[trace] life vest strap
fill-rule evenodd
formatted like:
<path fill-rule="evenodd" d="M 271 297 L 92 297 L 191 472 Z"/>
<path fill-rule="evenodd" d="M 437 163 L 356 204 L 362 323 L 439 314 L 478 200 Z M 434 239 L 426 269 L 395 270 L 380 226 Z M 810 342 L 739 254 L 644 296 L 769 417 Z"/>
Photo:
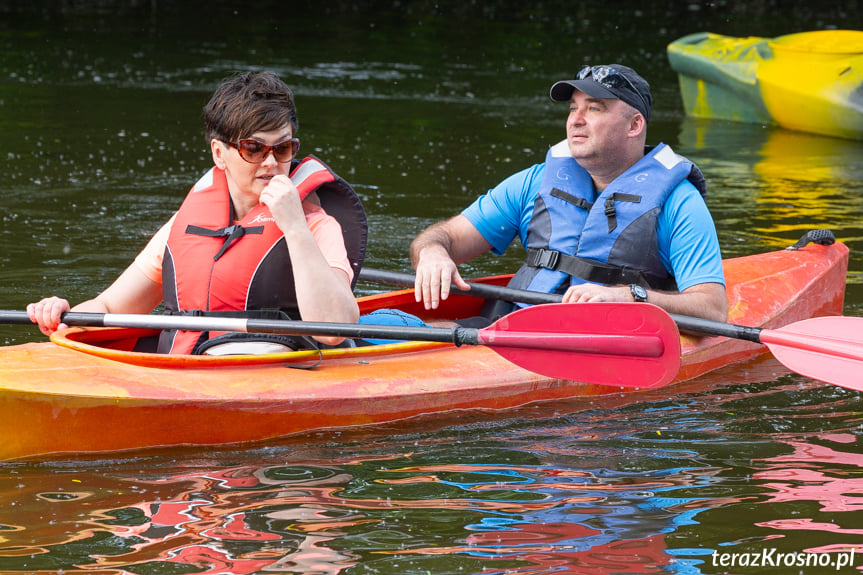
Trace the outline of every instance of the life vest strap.
<path fill-rule="evenodd" d="M 225 241 L 220 249 L 214 256 L 214 261 L 217 261 L 235 241 L 246 234 L 263 234 L 264 226 L 244 227 L 240 225 L 236 224 L 215 230 L 193 225 L 188 225 L 185 231 L 187 234 L 198 235 L 208 237 L 226 237 Z"/>
<path fill-rule="evenodd" d="M 641 196 L 619 192 L 615 192 L 605 199 L 605 214 L 608 219 L 608 232 L 611 233 L 617 226 L 615 201 L 637 203 L 641 203 Z"/>
<path fill-rule="evenodd" d="M 527 248 L 526 266 L 537 267 L 563 272 L 571 276 L 577 277 L 589 282 L 608 285 L 622 285 L 635 283 L 644 287 L 671 290 L 676 289 L 676 284 L 673 278 L 662 282 L 655 279 L 651 282 L 641 271 L 629 268 L 623 268 L 564 254 L 556 250 Z"/>
<path fill-rule="evenodd" d="M 576 207 L 589 211 L 593 204 L 585 199 L 577 197 L 558 188 L 553 188 L 550 194 L 552 196 L 562 200 Z"/>

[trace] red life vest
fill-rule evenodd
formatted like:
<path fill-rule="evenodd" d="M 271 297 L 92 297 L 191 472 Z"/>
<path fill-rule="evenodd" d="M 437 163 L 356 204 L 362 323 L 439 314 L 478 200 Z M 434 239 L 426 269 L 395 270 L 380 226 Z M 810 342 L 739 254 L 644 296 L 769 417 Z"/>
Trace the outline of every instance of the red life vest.
<path fill-rule="evenodd" d="M 233 222 L 231 201 L 225 171 L 214 167 L 195 184 L 176 214 L 163 259 L 162 275 L 163 297 L 166 310 L 173 313 L 230 312 L 257 310 L 280 310 L 295 318 L 299 316 L 290 257 L 284 237 L 267 207 L 260 203 L 238 222 Z M 290 176 L 303 199 L 316 190 L 323 208 L 340 222 L 356 282 L 365 252 L 367 225 L 361 203 L 352 188 L 317 158 L 310 156 L 299 162 L 295 162 Z M 191 354 L 197 345 L 216 335 L 207 332 L 173 331 L 163 332 L 157 350 L 166 353 Z"/>

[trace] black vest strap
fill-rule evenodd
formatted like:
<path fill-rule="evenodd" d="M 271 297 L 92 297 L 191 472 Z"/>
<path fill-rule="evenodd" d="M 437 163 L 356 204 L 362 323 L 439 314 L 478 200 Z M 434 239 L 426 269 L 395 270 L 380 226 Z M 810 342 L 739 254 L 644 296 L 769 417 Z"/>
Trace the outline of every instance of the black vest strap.
<path fill-rule="evenodd" d="M 608 265 L 575 256 L 570 256 L 554 250 L 527 248 L 526 266 L 539 267 L 563 272 L 590 282 L 608 285 L 614 285 L 637 284 L 647 288 L 662 289 L 671 291 L 676 289 L 676 283 L 672 277 L 661 281 L 655 278 L 649 279 L 639 270 Z"/>
<path fill-rule="evenodd" d="M 263 234 L 263 226 L 245 227 L 236 224 L 215 230 L 193 225 L 188 225 L 186 229 L 186 234 L 198 235 L 208 237 L 226 237 L 225 241 L 220 249 L 214 257 L 214 261 L 217 261 L 235 241 L 246 234 Z"/>
<path fill-rule="evenodd" d="M 585 199 L 577 197 L 557 188 L 553 188 L 550 195 L 577 207 L 582 208 L 588 211 L 590 210 L 593 204 Z"/>
<path fill-rule="evenodd" d="M 622 201 L 634 203 L 641 203 L 641 196 L 619 192 L 615 192 L 605 199 L 605 214 L 608 219 L 608 232 L 610 233 L 617 227 L 615 201 Z"/>

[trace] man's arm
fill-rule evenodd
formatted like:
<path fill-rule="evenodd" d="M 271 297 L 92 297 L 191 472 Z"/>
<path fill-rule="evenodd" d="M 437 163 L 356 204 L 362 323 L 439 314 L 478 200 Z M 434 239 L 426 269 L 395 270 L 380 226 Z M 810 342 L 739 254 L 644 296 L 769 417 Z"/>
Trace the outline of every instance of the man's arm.
<path fill-rule="evenodd" d="M 718 283 L 702 283 L 690 287 L 680 292 L 668 292 L 648 290 L 648 296 L 647 301 L 661 307 L 670 313 L 698 317 L 721 322 L 725 322 L 727 318 L 727 299 L 725 286 Z"/>
<path fill-rule="evenodd" d="M 470 289 L 458 272 L 457 265 L 490 250 L 492 246 L 464 215 L 459 214 L 448 220 L 433 224 L 418 234 L 410 246 L 410 256 L 412 264 L 416 270 L 415 283 L 415 296 L 417 302 L 423 301 L 426 309 L 436 309 L 441 301 L 448 298 L 452 282 L 462 290 Z"/>
<path fill-rule="evenodd" d="M 727 300 L 725 286 L 719 283 L 704 283 L 694 285 L 680 292 L 671 292 L 647 289 L 647 302 L 661 307 L 667 312 L 681 315 L 692 316 L 723 322 L 727 321 Z M 562 302 L 631 302 L 635 301 L 629 286 L 606 286 L 594 284 L 583 284 L 570 287 L 564 295 Z"/>

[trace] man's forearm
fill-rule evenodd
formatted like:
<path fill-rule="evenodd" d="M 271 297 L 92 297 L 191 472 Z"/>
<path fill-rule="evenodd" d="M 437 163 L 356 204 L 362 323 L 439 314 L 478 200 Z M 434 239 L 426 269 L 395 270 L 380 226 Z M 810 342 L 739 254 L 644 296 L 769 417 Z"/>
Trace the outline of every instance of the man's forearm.
<path fill-rule="evenodd" d="M 412 266 L 416 268 L 420 258 L 421 252 L 426 249 L 435 247 L 444 251 L 448 257 L 452 257 L 451 247 L 452 245 L 452 239 L 445 229 L 445 222 L 439 222 L 427 228 L 416 237 L 411 244 L 410 249 L 410 258 Z"/>

